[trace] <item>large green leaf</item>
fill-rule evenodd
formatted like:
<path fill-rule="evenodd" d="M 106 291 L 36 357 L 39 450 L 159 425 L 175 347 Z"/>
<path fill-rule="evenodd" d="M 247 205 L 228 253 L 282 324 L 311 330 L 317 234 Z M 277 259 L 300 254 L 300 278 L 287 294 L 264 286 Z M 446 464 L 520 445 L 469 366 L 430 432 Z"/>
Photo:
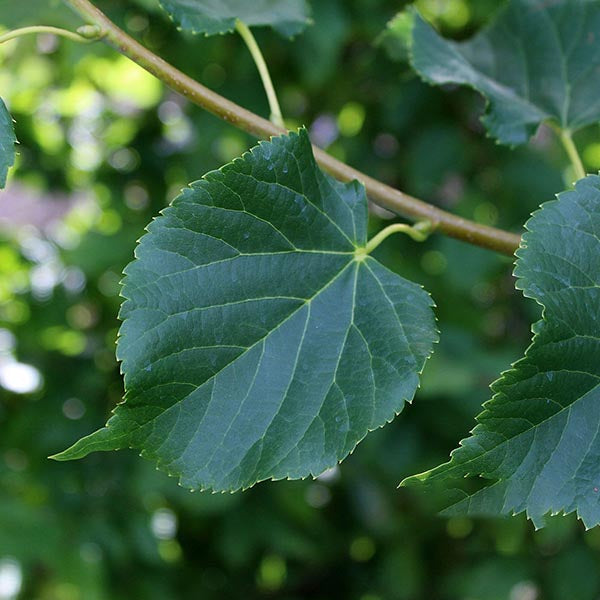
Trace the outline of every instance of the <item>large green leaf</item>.
<path fill-rule="evenodd" d="M 5 186 L 9 168 L 14 164 L 16 139 L 14 131 L 12 119 L 2 99 L 0 97 L 0 189 Z"/>
<path fill-rule="evenodd" d="M 492 25 L 471 40 L 463 43 L 456 43 L 442 38 L 418 14 L 415 19 L 412 44 L 412 65 L 425 79 L 436 84 L 456 83 L 470 85 L 489 99 L 488 111 L 483 120 L 490 133 L 502 143 L 514 145 L 526 142 L 542 121 L 551 120 L 564 129 L 573 131 L 600 119 L 600 2 L 596 0 L 511 0 Z"/>
<path fill-rule="evenodd" d="M 519 289 L 543 306 L 543 319 L 533 326 L 534 338 L 524 357 L 491 386 L 495 394 L 485 406 L 472 433 L 452 455 L 450 462 L 421 475 L 405 480 L 407 484 L 425 485 L 428 491 L 440 486 L 447 489 L 448 514 L 510 514 L 525 511 L 539 526 L 546 514 L 577 512 L 588 528 L 600 523 L 600 176 L 589 176 L 578 182 L 575 190 L 561 194 L 558 200 L 546 204 L 528 221 L 515 271 Z"/>
<path fill-rule="evenodd" d="M 431 299 L 421 287 L 403 279 L 366 255 L 367 203 L 364 188 L 357 182 L 341 185 L 317 168 L 306 131 L 298 133 L 273 139 L 191 185 L 149 227 L 125 273 L 118 354 L 125 379 L 126 396 L 104 428 L 81 440 L 57 458 L 79 458 L 93 451 L 132 447 L 158 462 L 160 468 L 181 478 L 181 484 L 192 489 L 235 490 L 265 479 L 296 478 L 317 475 L 348 455 L 368 431 L 390 422 L 414 396 L 419 376 L 436 338 Z"/>
<path fill-rule="evenodd" d="M 177 25 L 183 30 L 210 35 L 226 33 L 234 30 L 236 20 L 239 19 L 249 26 L 270 26 L 284 35 L 289 37 L 300 33 L 310 21 L 309 16 L 309 8 L 305 0 L 160 0 L 160 3 Z"/>

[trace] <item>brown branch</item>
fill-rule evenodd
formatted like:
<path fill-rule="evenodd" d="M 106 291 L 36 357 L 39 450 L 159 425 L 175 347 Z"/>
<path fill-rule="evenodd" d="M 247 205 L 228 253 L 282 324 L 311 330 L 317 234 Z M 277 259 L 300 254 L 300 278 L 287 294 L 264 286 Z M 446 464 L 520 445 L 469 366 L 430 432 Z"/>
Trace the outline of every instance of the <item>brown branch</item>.
<path fill-rule="evenodd" d="M 140 44 L 119 28 L 88 0 L 65 0 L 87 23 L 98 26 L 102 31 L 102 40 L 152 74 L 172 89 L 196 104 L 237 127 L 259 138 L 267 138 L 287 132 L 272 123 L 217 94 L 186 75 Z M 512 256 L 520 243 L 520 236 L 503 230 L 479 224 L 452 214 L 397 190 L 357 170 L 334 158 L 319 148 L 313 147 L 317 162 L 332 175 L 343 181 L 358 180 L 363 183 L 371 200 L 382 207 L 413 221 L 429 220 L 437 231 L 468 243 Z"/>

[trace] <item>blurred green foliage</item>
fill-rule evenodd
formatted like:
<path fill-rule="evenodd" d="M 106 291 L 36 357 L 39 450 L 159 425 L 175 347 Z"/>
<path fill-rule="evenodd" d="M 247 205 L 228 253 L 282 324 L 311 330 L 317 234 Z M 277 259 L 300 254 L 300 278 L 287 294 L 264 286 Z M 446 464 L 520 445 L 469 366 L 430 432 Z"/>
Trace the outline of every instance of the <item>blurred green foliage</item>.
<path fill-rule="evenodd" d="M 0 90 L 16 121 L 19 156 L 0 203 L 0 598 L 47 600 L 246 598 L 385 600 L 439 599 L 444 600 L 592 600 L 600 594 L 600 531 L 586 531 L 572 518 L 558 519 L 538 533 L 522 518 L 501 521 L 434 518 L 397 484 L 403 477 L 440 463 L 473 425 L 473 417 L 489 395 L 487 385 L 524 352 L 538 309 L 514 290 L 509 259 L 436 235 L 423 245 L 397 237 L 378 248 L 377 257 L 391 268 L 424 285 L 436 299 L 441 341 L 413 404 L 391 424 L 371 434 L 337 470 L 315 481 L 264 483 L 244 493 L 232 495 L 190 494 L 132 453 L 102 453 L 74 463 L 52 463 L 45 458 L 101 425 L 123 391 L 114 355 L 120 274 L 145 226 L 185 184 L 249 148 L 254 140 L 182 100 L 104 45 L 81 46 L 43 35 L 0 45 Z M 289 125 L 306 124 L 314 139 L 351 164 L 410 193 L 477 221 L 518 230 L 531 211 L 563 188 L 571 173 L 561 150 L 546 128 L 527 146 L 513 152 L 486 139 L 479 121 L 484 102 L 470 90 L 436 90 L 420 82 L 407 66 L 392 62 L 376 39 L 404 2 L 388 0 L 313 0 L 314 26 L 290 43 L 267 29 L 255 32 L 269 62 Z M 269 112 L 253 62 L 236 36 L 210 38 L 181 36 L 150 0 L 103 0 L 97 3 L 132 35 L 207 86 L 263 115 Z M 480 27 L 499 3 L 494 0 L 418 0 L 419 8 L 448 35 L 462 40 Z M 4 28 L 41 23 L 76 28 L 77 18 L 54 0 L 0 1 L 0 22 Z M 600 169 L 597 126 L 577 136 L 589 169 Z M 371 226 L 376 231 L 389 216 L 374 208 Z"/>

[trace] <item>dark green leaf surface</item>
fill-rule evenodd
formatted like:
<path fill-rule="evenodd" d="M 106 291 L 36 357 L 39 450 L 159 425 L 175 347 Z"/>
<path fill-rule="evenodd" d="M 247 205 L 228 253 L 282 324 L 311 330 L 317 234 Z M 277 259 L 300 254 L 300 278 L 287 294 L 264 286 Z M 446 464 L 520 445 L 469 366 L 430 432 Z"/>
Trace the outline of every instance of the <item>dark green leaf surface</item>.
<path fill-rule="evenodd" d="M 174 21 L 182 30 L 209 35 L 220 34 L 233 31 L 235 27 L 235 23 L 238 18 L 249 26 L 270 26 L 284 35 L 289 37 L 299 33 L 310 23 L 308 6 L 305 0 L 160 0 L 160 3 Z"/>
<path fill-rule="evenodd" d="M 430 25 L 417 15 L 413 31 L 412 64 L 426 80 L 436 84 L 456 83 L 470 86 L 481 92 L 489 101 L 488 111 L 483 120 L 491 135 L 502 143 L 514 145 L 526 142 L 542 121 L 552 120 L 564 129 L 573 131 L 600 120 L 600 4 L 597 0 L 512 0 L 492 25 L 466 43 L 456 43 L 440 37 Z"/>
<path fill-rule="evenodd" d="M 9 168 L 14 164 L 16 138 L 14 132 L 12 119 L 2 99 L 0 99 L 0 189 L 5 186 Z"/>
<path fill-rule="evenodd" d="M 75 445 L 57 458 L 79 458 L 93 451 L 135 447 L 191 489 L 236 490 L 268 478 L 298 478 L 319 474 L 348 455 L 367 432 L 390 421 L 414 395 L 420 373 L 436 339 L 431 299 L 421 287 L 396 275 L 360 250 L 366 245 L 367 203 L 364 188 L 358 183 L 341 184 L 322 173 L 315 163 L 307 134 L 303 131 L 262 144 L 232 163 L 192 184 L 150 225 L 126 271 L 118 353 L 125 379 L 126 397 L 106 426 Z"/>
<path fill-rule="evenodd" d="M 562 193 L 558 200 L 546 204 L 528 221 L 515 271 L 518 281 L 517 287 L 544 307 L 543 319 L 533 326 L 534 338 L 524 357 L 491 386 L 495 394 L 485 406 L 471 437 L 463 441 L 448 463 L 421 475 L 405 480 L 407 484 L 426 485 L 430 490 L 439 485 L 448 489 L 446 514 L 510 514 L 524 512 L 539 526 L 545 514 L 576 511 L 588 528 L 600 523 L 600 176 L 589 176 L 578 182 L 575 191 Z"/>

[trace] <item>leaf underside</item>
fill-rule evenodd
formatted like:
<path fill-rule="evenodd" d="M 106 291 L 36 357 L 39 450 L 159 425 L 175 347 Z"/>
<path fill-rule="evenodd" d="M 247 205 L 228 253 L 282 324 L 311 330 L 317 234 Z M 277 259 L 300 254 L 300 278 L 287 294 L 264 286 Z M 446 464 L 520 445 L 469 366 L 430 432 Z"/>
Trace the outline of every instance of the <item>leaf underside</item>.
<path fill-rule="evenodd" d="M 444 39 L 417 14 L 415 19 L 412 43 L 412 64 L 416 71 L 430 83 L 439 84 L 455 83 L 471 86 L 484 95 L 490 103 L 483 121 L 490 134 L 502 143 L 512 145 L 524 144 L 543 121 L 553 121 L 563 129 L 573 131 L 600 120 L 600 4 L 597 0 L 511 0 L 493 23 L 470 41 L 458 43 Z"/>
<path fill-rule="evenodd" d="M 2 99 L 0 99 L 0 188 L 5 187 L 8 171 L 12 165 L 13 166 L 15 158 L 15 149 L 16 139 L 12 119 Z"/>
<path fill-rule="evenodd" d="M 310 22 L 310 10 L 305 0 L 160 0 L 161 5 L 177 25 L 183 30 L 198 34 L 203 33 L 207 35 L 223 34 L 234 30 L 236 20 L 239 19 L 249 26 L 270 26 L 288 38 L 301 33 Z"/>
<path fill-rule="evenodd" d="M 149 227 L 136 250 L 136 259 L 126 269 L 117 356 L 122 362 L 126 395 L 105 428 L 83 439 L 56 458 L 79 458 L 93 451 L 134 447 L 190 489 L 238 490 L 265 479 L 298 478 L 319 474 L 347 456 L 367 432 L 391 420 L 415 394 L 419 375 L 437 337 L 431 299 L 421 287 L 394 274 L 372 258 L 355 252 L 366 245 L 367 203 L 364 187 L 357 182 L 342 185 L 320 171 L 314 161 L 308 135 L 303 131 L 261 143 L 241 158 L 193 183 Z"/>
<path fill-rule="evenodd" d="M 516 265 L 517 287 L 544 307 L 542 320 L 533 326 L 534 338 L 524 357 L 491 386 L 495 396 L 485 405 L 471 436 L 454 451 L 449 462 L 423 474 L 405 480 L 404 484 L 418 486 L 424 491 L 445 490 L 446 515 L 509 515 L 525 511 L 537 526 L 544 525 L 545 515 L 576 512 L 588 528 L 600 524 L 600 176 L 589 176 L 577 183 L 575 190 L 560 194 L 558 200 L 545 204 L 528 222 Z"/>

